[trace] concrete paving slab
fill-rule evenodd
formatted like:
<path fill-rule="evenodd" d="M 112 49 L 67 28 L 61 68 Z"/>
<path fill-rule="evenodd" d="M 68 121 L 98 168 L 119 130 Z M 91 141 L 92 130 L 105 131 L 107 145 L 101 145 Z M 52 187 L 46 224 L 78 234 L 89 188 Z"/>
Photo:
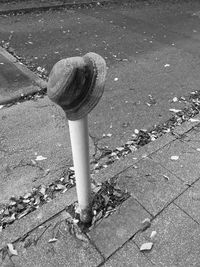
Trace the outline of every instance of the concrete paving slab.
<path fill-rule="evenodd" d="M 185 141 L 187 145 L 194 149 L 194 150 L 199 152 L 200 148 L 200 123 L 199 121 L 200 121 L 200 117 L 196 117 L 198 118 L 193 118 L 199 120 L 197 125 L 194 127 L 187 133 L 186 134 L 183 139 L 184 143 Z"/>
<path fill-rule="evenodd" d="M 123 203 L 120 207 L 118 207 L 116 212 L 110 216 L 104 219 L 89 232 L 89 237 L 95 245 L 105 258 L 108 258 L 116 250 L 120 247 L 138 231 L 142 228 L 142 221 L 146 218 L 151 218 L 150 214 L 135 200 L 133 198 L 129 198 L 128 200 Z"/>
<path fill-rule="evenodd" d="M 160 149 L 166 145 L 172 142 L 176 139 L 176 137 L 170 134 L 166 134 L 161 137 L 152 142 L 151 142 L 137 150 L 138 151 L 134 151 L 130 154 L 123 158 L 115 162 L 107 168 L 102 169 L 101 172 L 95 173 L 95 180 L 101 182 L 111 178 L 119 174 L 131 166 L 135 164 L 140 160 L 151 155 L 153 153 Z M 106 159 L 105 162 L 106 164 Z"/>
<path fill-rule="evenodd" d="M 141 254 L 136 245 L 131 241 L 129 241 L 121 248 L 109 258 L 103 266 L 108 267 L 119 267 L 123 266 L 130 267 L 150 267 L 154 266 L 148 259 L 145 255 Z"/>
<path fill-rule="evenodd" d="M 68 206 L 77 201 L 77 198 L 75 188 L 73 188 L 64 194 L 57 195 L 56 198 L 42 206 L 38 209 L 32 212 L 18 220 L 17 220 L 12 224 L 8 226 L 2 231 L 0 233 L 0 250 L 8 243 L 12 243 L 19 239 L 21 237 L 25 235 L 52 218 L 53 217 L 61 212 Z"/>
<path fill-rule="evenodd" d="M 189 146 L 188 146 L 186 142 L 183 142 L 179 140 L 177 140 L 172 143 L 166 146 L 162 149 L 155 153 L 151 155 L 151 158 L 155 161 L 159 163 L 178 177 L 187 184 L 191 184 L 199 178 L 200 165 L 198 164 L 200 159 L 200 153 Z M 175 159 L 174 159 L 170 157 L 176 156 Z"/>
<path fill-rule="evenodd" d="M 170 172 L 157 163 L 148 158 L 145 158 L 126 170 L 116 177 L 117 183 L 122 190 L 126 190 L 131 193 L 132 196 L 137 199 L 140 204 L 154 216 L 155 216 L 171 202 L 175 198 L 184 191 L 187 187 L 183 182 Z"/>
<path fill-rule="evenodd" d="M 142 254 L 144 253 L 155 266 L 163 266 L 167 267 L 176 266 L 200 266 L 200 259 L 199 255 L 200 251 L 200 229 L 199 224 L 194 221 L 186 214 L 176 206 L 173 204 L 171 204 L 152 222 L 151 227 L 142 233 L 138 233 L 133 239 L 133 240 L 137 245 L 140 248 L 142 244 L 151 241 L 155 244 L 154 245 L 151 251 L 141 252 Z M 153 240 L 149 238 L 153 230 L 157 232 L 157 234 Z"/>
<path fill-rule="evenodd" d="M 200 201 L 200 180 L 198 180 L 186 191 L 180 196 L 179 196 L 175 202 L 179 207 L 187 213 L 195 220 L 200 224 L 200 211 L 199 207 Z"/>
<path fill-rule="evenodd" d="M 62 177 L 63 175 L 63 171 L 66 170 L 67 166 L 73 166 L 71 151 L 71 147 L 68 127 L 64 112 L 59 107 L 55 105 L 46 97 L 37 101 L 29 101 L 19 105 L 15 105 L 9 108 L 3 108 L 0 112 L 0 119 L 2 126 L 0 130 L 0 168 L 1 176 L 0 180 L 1 184 L 1 190 L 0 203 L 6 202 L 12 195 L 17 196 L 22 195 L 31 190 L 32 188 L 42 184 L 46 185 L 53 181 Z M 92 156 L 94 152 L 94 146 L 92 141 L 90 139 L 90 155 Z M 43 156 L 44 160 L 37 160 L 37 156 Z"/>
<path fill-rule="evenodd" d="M 99 265 L 103 260 L 102 256 L 99 253 L 90 243 L 89 240 L 84 242 L 76 238 L 69 233 L 69 229 L 67 224 L 65 221 L 66 218 L 65 213 L 61 213 L 60 215 L 31 232 L 25 240 L 19 241 L 14 244 L 15 248 L 18 252 L 18 256 L 13 256 L 11 261 L 7 256 L 3 263 L 1 258 L 0 263 L 2 267 L 9 266 L 13 261 L 13 266 L 27 267 L 28 266 L 32 267 L 57 266 L 66 266 L 73 267 L 77 266 L 94 267 Z M 49 239 L 55 238 L 58 240 L 55 242 L 49 243 Z"/>

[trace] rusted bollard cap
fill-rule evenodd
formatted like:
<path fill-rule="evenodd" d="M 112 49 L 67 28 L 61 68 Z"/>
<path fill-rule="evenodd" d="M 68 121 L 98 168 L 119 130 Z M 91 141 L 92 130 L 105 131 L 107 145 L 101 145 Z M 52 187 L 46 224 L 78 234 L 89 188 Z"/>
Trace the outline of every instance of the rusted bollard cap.
<path fill-rule="evenodd" d="M 52 69 L 50 73 L 47 88 L 48 97 L 54 102 L 62 107 L 66 114 L 66 117 L 70 120 L 77 120 L 82 118 L 86 116 L 96 105 L 99 101 L 102 95 L 104 90 L 106 71 L 106 63 L 104 59 L 99 55 L 95 53 L 90 52 L 82 57 L 74 57 L 63 59 L 57 62 Z"/>

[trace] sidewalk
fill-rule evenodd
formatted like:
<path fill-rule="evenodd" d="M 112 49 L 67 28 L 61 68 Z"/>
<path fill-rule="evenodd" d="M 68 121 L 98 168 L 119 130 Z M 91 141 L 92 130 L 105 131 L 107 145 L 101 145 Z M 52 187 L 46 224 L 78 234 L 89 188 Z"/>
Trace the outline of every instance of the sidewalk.
<path fill-rule="evenodd" d="M 47 86 L 44 82 L 4 50 L 0 50 L 0 78 L 2 91 L 0 97 L 0 181 L 1 185 L 0 196 L 0 265 L 4 267 L 13 266 L 19 267 L 74 266 L 130 266 L 136 267 L 166 266 L 200 266 L 200 211 L 199 207 L 200 195 L 200 115 L 192 116 L 200 112 L 199 69 L 199 4 L 195 10 L 184 7 L 187 12 L 177 15 L 173 8 L 172 16 L 161 17 L 155 23 L 154 32 L 159 37 L 152 48 L 151 40 L 140 33 L 153 32 L 150 21 L 157 13 L 157 9 L 150 13 L 147 7 L 145 14 L 142 9 L 134 14 L 126 8 L 120 18 L 118 11 L 102 10 L 91 20 L 87 19 L 95 10 L 85 10 L 81 26 L 88 30 L 89 24 L 96 27 L 99 23 L 104 41 L 105 29 L 111 19 L 121 28 L 107 27 L 107 36 L 115 33 L 116 38 L 109 42 L 113 47 L 122 33 L 124 37 L 122 45 L 124 50 L 144 49 L 147 53 L 138 57 L 129 55 L 128 60 L 110 67 L 104 94 L 100 103 L 89 116 L 90 148 L 92 187 L 96 197 L 107 181 L 110 185 L 115 184 L 116 192 L 111 185 L 110 191 L 116 194 L 112 207 L 108 205 L 110 198 L 104 191 L 104 197 L 98 199 L 108 208 L 105 214 L 97 209 L 93 219 L 100 219 L 86 232 L 80 231 L 76 220 L 71 223 L 67 207 L 77 202 L 68 127 L 64 112 L 50 101 L 47 96 L 37 96 L 31 100 L 8 107 L 2 105 L 18 100 L 22 94 L 36 93 Z M 160 128 L 153 136 L 147 136 L 148 140 L 142 139 L 138 149 L 131 145 L 135 135 L 143 129 L 143 133 L 155 124 Z M 184 111 L 178 119 L 193 117 L 169 132 L 167 120 L 180 109 Z M 49 1 L 28 1 L 27 11 Z M 115 202 L 124 192 L 130 197 L 122 202 Z M 170 31 L 164 28 L 160 31 L 157 26 L 162 24 L 164 19 Z M 66 17 L 66 11 L 54 18 L 54 22 Z M 88 35 L 84 36 L 84 46 L 88 49 Z M 26 18 L 31 18 L 29 13 L 20 23 L 26 25 Z M 140 251 L 141 245 L 150 246 L 144 251 Z M 128 26 L 128 31 L 124 32 L 123 26 L 125 22 Z M 5 6 L 5 12 L 10 12 L 9 5 Z M 106 19 L 101 25 L 98 17 Z M 49 25 L 53 21 L 50 13 Z M 33 28 L 38 29 L 38 24 L 34 24 Z M 18 11 L 22 2 L 18 1 Z M 124 13 L 128 18 L 124 23 Z M 147 20 L 140 19 L 143 13 L 143 19 L 149 16 Z M 60 0 L 50 2 L 59 4 Z M 179 23 L 174 23 L 174 17 Z M 41 35 L 48 39 L 44 33 Z"/>
<path fill-rule="evenodd" d="M 127 190 L 132 196 L 118 207 L 114 213 L 103 220 L 88 232 L 86 236 L 77 238 L 70 234 L 66 222 L 67 214 L 64 208 L 76 201 L 75 187 L 62 194 L 33 212 L 16 221 L 1 232 L 0 237 L 1 242 L 0 246 L 1 250 L 9 243 L 13 243 L 18 255 L 10 257 L 6 256 L 0 266 L 8 266 L 12 263 L 16 266 L 126 266 L 198 266 L 200 262 L 199 252 L 200 238 L 200 231 L 199 227 L 200 219 L 199 205 L 200 193 L 199 175 L 200 167 L 199 162 L 200 158 L 199 145 L 200 115 L 197 115 L 193 121 L 189 121 L 176 128 L 173 135 L 169 133 L 148 144 L 121 160 L 114 163 L 108 168 L 104 169 L 93 177 L 98 183 L 113 178 L 121 190 Z M 37 129 L 33 124 L 28 136 L 22 129 L 18 134 L 19 142 L 19 147 L 15 147 L 16 155 L 12 158 L 27 163 L 36 156 L 35 152 L 45 157 L 40 166 L 45 170 L 51 166 L 50 173 L 47 178 L 43 177 L 40 169 L 36 180 L 38 184 L 47 184 L 62 175 L 59 171 L 66 167 L 67 157 L 70 163 L 70 147 L 66 148 L 66 144 L 70 145 L 67 137 L 64 118 L 58 109 L 45 98 L 37 103 L 28 102 L 18 106 L 14 106 L 10 109 L 2 109 L 1 116 L 22 125 L 15 117 L 24 117 L 19 111 L 28 108 L 30 114 L 24 127 L 32 124 L 29 120 L 32 115 L 39 118 L 38 130 L 31 138 L 31 129 Z M 12 146 L 12 128 L 4 128 L 3 134 L 7 140 L 6 146 L 1 148 L 1 166 L 4 166 L 4 172 L 9 172 L 6 177 L 14 178 L 13 191 L 8 193 L 7 198 L 14 193 L 15 189 L 20 190 L 22 194 L 31 189 L 31 182 L 23 192 L 24 177 L 21 179 L 23 183 L 16 185 L 16 178 L 23 174 L 27 175 L 27 181 L 34 177 L 31 173 L 37 166 L 19 164 L 17 169 L 14 161 L 9 165 L 10 154 Z M 147 242 L 153 242 L 152 250 L 140 252 L 141 245 Z M 150 219 L 149 228 L 145 230 L 142 223 L 146 218 Z M 63 144 L 55 150 L 55 146 L 58 142 Z M 57 119 L 51 124 L 52 116 Z M 22 136 L 24 136 L 24 144 L 21 144 Z M 44 114 L 49 114 L 46 121 Z M 8 166 L 3 164 L 8 160 Z M 16 172 L 14 177 L 12 171 Z M 34 110 L 39 110 L 40 114 Z M 13 129 L 17 126 L 13 124 Z M 41 127 L 43 132 L 41 137 Z M 52 145 L 48 144 L 52 141 Z M 30 168 L 25 172 L 26 168 Z"/>

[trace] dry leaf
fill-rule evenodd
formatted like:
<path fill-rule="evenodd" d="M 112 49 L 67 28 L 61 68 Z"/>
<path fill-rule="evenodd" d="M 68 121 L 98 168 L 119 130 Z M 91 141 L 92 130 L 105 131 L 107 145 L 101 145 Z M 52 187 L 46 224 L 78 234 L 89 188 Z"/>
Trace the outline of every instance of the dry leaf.
<path fill-rule="evenodd" d="M 15 256 L 19 255 L 18 254 L 17 250 L 15 250 L 12 243 L 8 243 L 7 246 L 10 254 Z"/>
<path fill-rule="evenodd" d="M 46 157 L 41 156 L 37 156 L 35 160 L 37 161 L 41 161 L 47 159 Z"/>
<path fill-rule="evenodd" d="M 31 197 L 31 193 L 27 193 L 22 197 L 25 199 L 29 199 L 27 198 Z"/>
<path fill-rule="evenodd" d="M 56 187 L 56 189 L 60 190 L 65 189 L 66 189 L 66 186 L 65 186 L 61 184 L 57 184 Z"/>
<path fill-rule="evenodd" d="M 42 195 L 45 195 L 46 188 L 43 186 L 42 185 L 39 191 Z"/>
<path fill-rule="evenodd" d="M 174 155 L 176 156 L 171 156 L 171 160 L 176 161 L 179 159 L 179 156 Z"/>
<path fill-rule="evenodd" d="M 152 231 L 151 235 L 150 236 L 151 240 L 152 239 L 157 235 L 157 232 L 156 231 Z"/>
<path fill-rule="evenodd" d="M 153 243 L 152 242 L 148 242 L 141 245 L 143 246 L 140 247 L 140 251 L 144 251 L 151 250 L 153 246 Z"/>
<path fill-rule="evenodd" d="M 55 238 L 51 238 L 53 239 L 49 239 L 48 243 L 53 243 L 57 241 L 59 239 Z"/>
<path fill-rule="evenodd" d="M 169 181 L 169 177 L 167 175 L 163 175 L 164 178 Z"/>
<path fill-rule="evenodd" d="M 183 110 L 175 109 L 169 109 L 169 111 L 176 113 L 181 112 Z"/>
<path fill-rule="evenodd" d="M 176 98 L 175 96 L 172 101 L 175 102 L 179 101 L 178 100 L 177 96 Z"/>
<path fill-rule="evenodd" d="M 122 147 L 117 147 L 116 150 L 121 151 L 125 149 Z"/>
<path fill-rule="evenodd" d="M 135 134 L 139 134 L 139 130 L 137 129 L 135 129 L 134 132 Z"/>
<path fill-rule="evenodd" d="M 88 242 L 88 240 L 85 235 L 80 233 L 76 233 L 75 235 L 77 239 L 78 239 L 84 242 Z"/>
<path fill-rule="evenodd" d="M 191 122 L 200 122 L 200 120 L 199 119 L 195 119 L 191 118 L 188 120 Z"/>
<path fill-rule="evenodd" d="M 151 222 L 149 218 L 147 218 L 143 220 L 142 223 L 142 229 L 140 230 L 144 231 L 151 226 Z"/>

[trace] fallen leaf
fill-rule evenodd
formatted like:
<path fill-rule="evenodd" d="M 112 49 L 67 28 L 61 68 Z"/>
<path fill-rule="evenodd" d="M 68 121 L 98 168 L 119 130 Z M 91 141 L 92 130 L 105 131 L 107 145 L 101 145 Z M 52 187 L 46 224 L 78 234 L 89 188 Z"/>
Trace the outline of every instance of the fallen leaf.
<path fill-rule="evenodd" d="M 118 81 L 119 78 L 115 77 L 117 78 L 114 78 L 114 81 Z"/>
<path fill-rule="evenodd" d="M 84 242 L 88 242 L 88 240 L 85 235 L 80 233 L 76 233 L 75 235 L 77 239 L 78 239 Z"/>
<path fill-rule="evenodd" d="M 169 67 L 171 65 L 169 64 L 165 64 L 164 67 Z"/>
<path fill-rule="evenodd" d="M 40 155 L 41 156 L 37 156 L 35 160 L 37 161 L 41 161 L 47 159 L 47 158 Z"/>
<path fill-rule="evenodd" d="M 124 149 L 123 147 L 117 147 L 116 150 L 121 151 L 125 150 Z"/>
<path fill-rule="evenodd" d="M 169 181 L 169 177 L 165 175 L 163 175 L 164 178 Z"/>
<path fill-rule="evenodd" d="M 200 120 L 199 119 L 195 119 L 191 118 L 188 120 L 191 122 L 200 122 Z"/>
<path fill-rule="evenodd" d="M 61 184 L 57 184 L 56 187 L 56 189 L 60 190 L 65 189 L 66 189 L 66 186 L 65 186 Z"/>
<path fill-rule="evenodd" d="M 152 239 L 157 235 L 157 232 L 156 231 L 152 231 L 151 235 L 150 236 L 151 240 Z"/>
<path fill-rule="evenodd" d="M 49 239 L 48 243 L 53 243 L 57 241 L 59 239 L 55 238 L 51 238 L 53 239 Z"/>
<path fill-rule="evenodd" d="M 176 161 L 179 159 L 179 156 L 171 156 L 171 160 Z"/>
<path fill-rule="evenodd" d="M 42 195 L 45 195 L 46 190 L 47 189 L 43 186 L 42 185 L 39 191 Z"/>
<path fill-rule="evenodd" d="M 140 251 L 144 251 L 151 250 L 153 246 L 153 243 L 152 242 L 148 242 L 141 245 L 143 246 L 140 247 Z"/>
<path fill-rule="evenodd" d="M 175 96 L 172 101 L 175 102 L 179 101 L 178 100 L 177 96 L 176 98 Z"/>
<path fill-rule="evenodd" d="M 31 193 L 27 193 L 22 197 L 25 199 L 29 199 L 27 198 L 31 197 Z"/>
<path fill-rule="evenodd" d="M 15 256 L 19 255 L 18 254 L 17 250 L 15 250 L 12 243 L 8 243 L 7 246 L 10 254 Z"/>
<path fill-rule="evenodd" d="M 139 130 L 137 129 L 135 129 L 134 132 L 135 134 L 139 134 Z"/>
<path fill-rule="evenodd" d="M 144 231 L 151 226 L 151 222 L 149 218 L 147 218 L 143 220 L 142 223 L 142 229 L 140 230 Z"/>
<path fill-rule="evenodd" d="M 183 110 L 175 109 L 169 109 L 169 111 L 176 113 L 181 112 Z"/>

